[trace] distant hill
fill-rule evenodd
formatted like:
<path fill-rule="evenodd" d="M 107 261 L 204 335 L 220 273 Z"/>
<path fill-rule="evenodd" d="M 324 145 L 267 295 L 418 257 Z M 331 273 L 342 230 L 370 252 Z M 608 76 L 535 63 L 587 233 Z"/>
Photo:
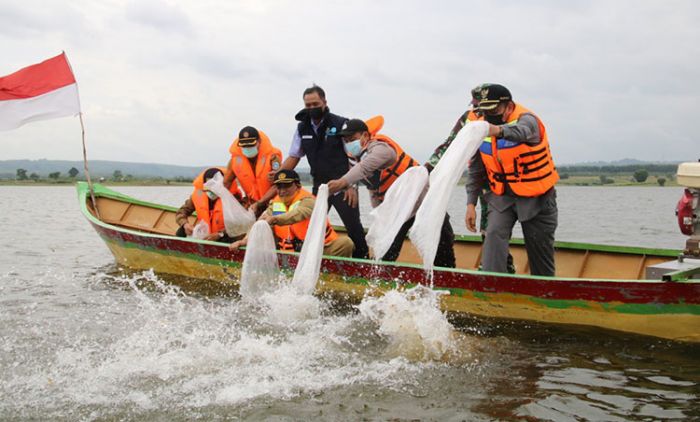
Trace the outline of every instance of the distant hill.
<path fill-rule="evenodd" d="M 154 178 L 158 177 L 169 179 L 180 177 L 188 179 L 194 178 L 202 169 L 198 167 L 192 167 L 150 163 L 137 163 L 96 160 L 90 160 L 88 164 L 91 177 L 110 177 L 117 170 L 121 171 L 123 175 L 131 175 L 137 178 Z M 0 161 L 0 178 L 15 178 L 17 169 L 26 169 L 28 174 L 35 173 L 43 177 L 53 172 L 60 172 L 65 176 L 73 166 L 80 171 L 79 177 L 83 176 L 84 170 L 82 161 L 72 161 L 39 159 L 41 160 L 8 160 Z"/>
<path fill-rule="evenodd" d="M 202 171 L 202 167 L 196 167 L 150 163 L 138 163 L 100 160 L 90 160 L 88 164 L 90 174 L 93 178 L 104 177 L 111 177 L 116 170 L 120 171 L 124 176 L 130 175 L 136 178 L 153 178 L 174 179 L 178 178 L 193 179 Z M 49 173 L 58 172 L 65 176 L 73 166 L 80 171 L 78 178 L 84 177 L 83 161 L 51 160 L 42 159 L 38 160 L 0 160 L 0 179 L 14 179 L 17 174 L 17 169 L 27 169 L 27 174 L 36 173 L 42 177 L 47 177 Z M 299 173 L 308 173 L 308 169 L 300 168 Z"/>
<path fill-rule="evenodd" d="M 584 162 L 569 164 L 563 164 L 563 166 L 570 167 L 592 167 L 625 166 L 643 165 L 647 164 L 670 165 L 676 165 L 683 161 L 646 161 L 634 159 L 626 158 L 621 160 L 609 161 L 602 161 Z"/>

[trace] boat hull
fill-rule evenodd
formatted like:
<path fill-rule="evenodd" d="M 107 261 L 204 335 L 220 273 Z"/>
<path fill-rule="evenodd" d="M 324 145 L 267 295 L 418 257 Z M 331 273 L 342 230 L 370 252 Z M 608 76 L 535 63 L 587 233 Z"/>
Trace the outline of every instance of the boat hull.
<path fill-rule="evenodd" d="M 441 306 L 445 311 L 490 317 L 562 324 L 584 325 L 681 341 L 700 342 L 700 282 L 696 280 L 665 282 L 653 280 L 616 280 L 573 278 L 559 278 L 501 274 L 459 269 L 438 269 L 434 271 L 432 284 L 436 289 L 448 291 L 441 299 Z M 233 286 L 237 285 L 244 251 L 231 251 L 223 244 L 136 231 L 108 224 L 97 218 L 89 209 L 83 191 L 81 202 L 84 214 L 113 254 L 118 264 L 134 269 L 153 270 L 159 273 L 185 276 L 197 279 L 211 280 Z M 318 291 L 328 291 L 360 297 L 370 288 L 379 292 L 401 286 L 409 287 L 417 284 L 432 285 L 428 275 L 418 265 L 401 263 L 376 263 L 366 260 L 332 257 L 325 257 L 322 262 Z M 297 263 L 298 254 L 279 252 L 280 264 L 283 270 L 293 271 Z"/>

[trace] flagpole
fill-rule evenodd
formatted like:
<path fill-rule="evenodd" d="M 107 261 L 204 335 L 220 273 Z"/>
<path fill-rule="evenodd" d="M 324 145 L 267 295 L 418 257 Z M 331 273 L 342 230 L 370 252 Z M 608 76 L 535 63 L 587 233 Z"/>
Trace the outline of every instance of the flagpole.
<path fill-rule="evenodd" d="M 83 151 L 84 167 L 86 178 L 88 184 L 90 196 L 97 218 L 101 219 L 94 194 L 93 186 L 91 180 L 88 168 L 88 164 L 86 151 L 85 134 L 85 130 L 82 116 L 82 112 L 78 113 L 80 121 L 82 134 L 82 147 Z"/>

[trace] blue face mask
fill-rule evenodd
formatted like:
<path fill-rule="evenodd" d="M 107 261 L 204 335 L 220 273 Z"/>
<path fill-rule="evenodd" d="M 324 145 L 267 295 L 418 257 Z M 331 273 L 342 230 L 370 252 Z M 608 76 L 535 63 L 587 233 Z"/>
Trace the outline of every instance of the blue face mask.
<path fill-rule="evenodd" d="M 257 156 L 258 154 L 258 148 L 259 147 L 256 146 L 252 147 L 243 147 L 241 148 L 244 155 L 248 158 L 252 158 Z"/>
<path fill-rule="evenodd" d="M 360 138 L 355 140 L 350 142 L 348 142 L 344 144 L 346 152 L 350 155 L 357 158 L 361 155 L 362 149 Z"/>

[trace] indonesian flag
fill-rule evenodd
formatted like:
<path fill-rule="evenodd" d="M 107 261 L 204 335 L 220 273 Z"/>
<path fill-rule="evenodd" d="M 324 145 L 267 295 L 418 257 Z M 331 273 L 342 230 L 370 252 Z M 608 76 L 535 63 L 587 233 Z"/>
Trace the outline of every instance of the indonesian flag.
<path fill-rule="evenodd" d="M 16 128 L 33 121 L 49 119 L 80 114 L 80 106 L 77 85 L 65 53 L 57 56 L 37 64 L 29 66 L 9 75 L 0 78 L 0 130 L 7 130 Z"/>

